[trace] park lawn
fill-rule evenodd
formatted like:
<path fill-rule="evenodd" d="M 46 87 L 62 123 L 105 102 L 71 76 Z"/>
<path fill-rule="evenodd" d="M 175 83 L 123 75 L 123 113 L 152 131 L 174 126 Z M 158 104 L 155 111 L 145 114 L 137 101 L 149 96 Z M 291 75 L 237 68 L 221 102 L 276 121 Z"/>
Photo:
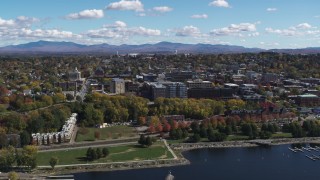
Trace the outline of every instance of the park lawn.
<path fill-rule="evenodd" d="M 83 134 L 81 129 L 80 127 L 76 138 L 76 142 L 89 141 L 94 141 L 95 139 L 94 135 L 96 131 L 100 133 L 100 137 L 99 140 L 116 139 L 125 138 L 129 137 L 138 136 L 138 135 L 134 127 L 124 126 L 126 125 L 121 125 L 119 126 L 115 126 L 103 128 L 85 128 L 87 129 L 87 133 Z"/>
<path fill-rule="evenodd" d="M 247 140 L 250 138 L 248 136 L 242 135 L 228 135 L 226 139 L 226 141 L 230 141 L 243 140 Z"/>
<path fill-rule="evenodd" d="M 185 139 L 177 139 L 179 140 L 168 139 L 167 142 L 169 144 L 173 144 L 184 143 L 185 141 Z"/>
<path fill-rule="evenodd" d="M 280 138 L 292 138 L 292 134 L 290 133 L 275 133 L 277 134 L 272 134 L 271 138 L 273 139 Z"/>
<path fill-rule="evenodd" d="M 167 149 L 163 142 L 157 142 L 148 148 L 143 148 L 138 145 L 131 145 L 112 147 L 108 147 L 110 154 L 105 158 L 101 158 L 97 160 L 90 162 L 89 163 L 93 163 L 116 162 L 128 161 L 139 160 L 145 160 L 168 159 L 173 158 L 172 154 Z M 59 161 L 59 165 L 78 164 L 84 164 L 88 163 L 87 161 L 85 157 L 88 148 L 84 148 L 82 149 L 75 149 L 66 151 L 66 150 L 61 151 L 45 152 L 39 152 L 37 157 L 37 161 L 39 166 L 44 165 L 49 165 L 49 161 L 52 156 L 58 157 Z M 101 149 L 104 147 L 100 147 Z M 97 148 L 92 148 L 95 149 Z"/>

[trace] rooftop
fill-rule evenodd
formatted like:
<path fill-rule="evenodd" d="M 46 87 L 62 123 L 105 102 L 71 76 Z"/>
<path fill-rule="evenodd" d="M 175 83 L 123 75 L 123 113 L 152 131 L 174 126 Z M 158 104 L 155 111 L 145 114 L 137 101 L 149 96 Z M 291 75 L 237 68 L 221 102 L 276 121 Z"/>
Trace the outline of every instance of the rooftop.
<path fill-rule="evenodd" d="M 309 98 L 314 98 L 319 97 L 317 95 L 309 94 L 306 94 L 302 95 L 298 95 L 298 97 Z"/>

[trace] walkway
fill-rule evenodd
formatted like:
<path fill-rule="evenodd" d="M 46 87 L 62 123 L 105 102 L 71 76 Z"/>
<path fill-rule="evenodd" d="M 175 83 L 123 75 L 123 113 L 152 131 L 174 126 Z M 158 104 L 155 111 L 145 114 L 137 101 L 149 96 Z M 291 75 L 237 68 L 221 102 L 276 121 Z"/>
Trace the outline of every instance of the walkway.
<path fill-rule="evenodd" d="M 101 142 L 101 144 L 85 144 L 81 146 L 77 146 L 75 147 L 69 146 L 57 148 L 51 149 L 43 149 L 38 151 L 41 152 L 45 152 L 62 151 L 66 151 L 76 149 L 82 149 L 90 147 L 109 147 L 123 145 L 137 144 L 137 140 L 136 140 L 132 142 L 123 142 L 109 143 Z"/>
<path fill-rule="evenodd" d="M 171 148 L 167 143 L 166 139 L 163 139 L 163 141 L 165 145 L 171 153 L 173 155 L 174 159 L 178 159 L 178 158 Z"/>

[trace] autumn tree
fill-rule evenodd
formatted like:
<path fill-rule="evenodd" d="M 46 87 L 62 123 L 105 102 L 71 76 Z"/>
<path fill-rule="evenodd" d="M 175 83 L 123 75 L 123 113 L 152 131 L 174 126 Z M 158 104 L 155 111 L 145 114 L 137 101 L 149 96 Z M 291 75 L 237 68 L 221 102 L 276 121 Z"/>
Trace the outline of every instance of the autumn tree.
<path fill-rule="evenodd" d="M 138 119 L 138 124 L 141 126 L 146 124 L 146 117 L 140 116 Z"/>

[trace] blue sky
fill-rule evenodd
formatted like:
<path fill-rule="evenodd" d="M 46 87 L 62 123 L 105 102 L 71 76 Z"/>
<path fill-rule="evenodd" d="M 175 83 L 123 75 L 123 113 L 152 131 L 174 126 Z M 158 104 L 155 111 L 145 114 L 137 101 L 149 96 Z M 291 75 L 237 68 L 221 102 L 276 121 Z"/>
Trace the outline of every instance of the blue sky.
<path fill-rule="evenodd" d="M 1 2 L 0 11 L 0 46 L 17 44 L 41 40 L 60 41 L 70 41 L 83 44 L 97 44 L 102 43 L 117 44 L 133 44 L 156 43 L 162 41 L 176 42 L 194 44 L 198 43 L 239 45 L 247 47 L 256 47 L 269 49 L 274 48 L 287 48 L 320 47 L 320 0 L 314 0 L 26 0 L 10 0 Z"/>

